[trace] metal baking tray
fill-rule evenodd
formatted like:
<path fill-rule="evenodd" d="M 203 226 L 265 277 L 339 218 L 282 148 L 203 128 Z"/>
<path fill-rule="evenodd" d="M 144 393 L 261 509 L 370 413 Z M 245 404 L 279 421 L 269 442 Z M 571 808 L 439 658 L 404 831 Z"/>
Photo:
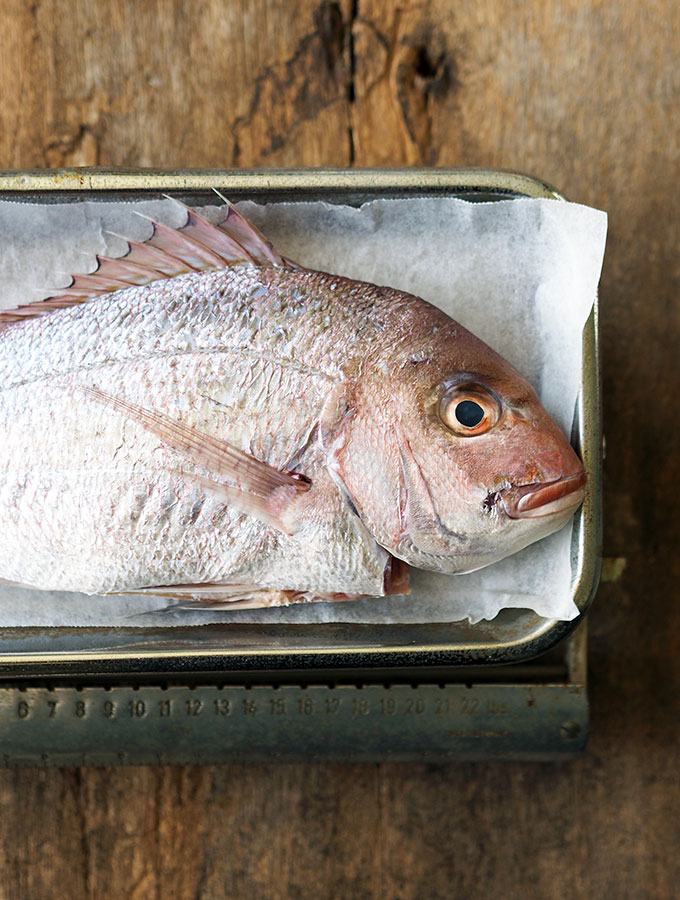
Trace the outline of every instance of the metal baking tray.
<path fill-rule="evenodd" d="M 544 618 L 530 611 L 504 610 L 493 620 L 471 625 L 466 623 L 415 625 L 209 625 L 187 628 L 9 628 L 0 635 L 0 674 L 6 678 L 43 677 L 149 677 L 160 674 L 189 676 L 204 673 L 294 673 L 305 671 L 431 669 L 446 666 L 474 666 L 520 662 L 550 650 L 582 620 L 594 594 L 599 576 L 601 516 L 600 485 L 600 416 L 597 311 L 597 300 L 584 330 L 582 383 L 572 436 L 584 462 L 588 478 L 585 501 L 576 518 L 572 547 L 572 594 L 581 616 L 569 623 Z M 526 197 L 565 199 L 548 185 L 524 175 L 487 169 L 404 169 L 194 170 L 165 171 L 84 169 L 0 173 L 0 198 L 40 203 L 148 199 L 168 193 L 197 206 L 214 200 L 213 187 L 235 200 L 254 199 L 264 202 L 308 200 L 358 204 L 379 197 L 408 197 L 446 195 L 474 201 L 488 201 Z"/>

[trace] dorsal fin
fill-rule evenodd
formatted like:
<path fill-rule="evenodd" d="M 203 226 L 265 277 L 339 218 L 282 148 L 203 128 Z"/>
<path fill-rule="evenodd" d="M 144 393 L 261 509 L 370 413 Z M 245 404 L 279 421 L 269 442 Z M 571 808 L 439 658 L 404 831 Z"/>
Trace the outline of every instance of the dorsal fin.
<path fill-rule="evenodd" d="M 188 272 L 223 268 L 240 264 L 256 266 L 277 266 L 297 268 L 296 264 L 282 258 L 256 228 L 228 201 L 216 191 L 225 204 L 226 216 L 215 226 L 199 213 L 174 198 L 168 197 L 186 210 L 187 218 L 183 226 L 174 228 L 144 216 L 152 224 L 153 230 L 149 239 L 139 242 L 125 238 L 128 250 L 123 256 L 115 258 L 96 255 L 97 267 L 92 273 L 73 276 L 70 285 L 55 295 L 43 300 L 0 311 L 0 329 L 59 309 L 81 304 L 107 293 L 172 277 Z"/>

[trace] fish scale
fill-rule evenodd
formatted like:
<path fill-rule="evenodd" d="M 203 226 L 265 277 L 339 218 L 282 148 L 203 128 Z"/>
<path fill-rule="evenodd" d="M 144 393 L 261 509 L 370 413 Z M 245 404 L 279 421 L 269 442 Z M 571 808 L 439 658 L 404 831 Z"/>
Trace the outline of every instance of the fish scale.
<path fill-rule="evenodd" d="M 98 258 L 99 269 L 48 300 L 0 314 L 0 578 L 38 588 L 105 593 L 148 590 L 174 596 L 233 601 L 240 597 L 258 605 L 396 593 L 406 588 L 406 563 L 444 572 L 468 571 L 497 560 L 562 526 L 582 498 L 582 465 L 521 375 L 483 343 L 424 300 L 402 292 L 302 268 L 284 259 L 229 205 L 225 221 L 217 228 L 190 210 L 183 230 L 156 224 L 146 244 L 129 243 L 129 254 L 120 261 Z M 456 404 L 461 399 L 480 416 L 467 428 L 455 419 Z M 135 286 L 111 290 L 132 278 Z"/>
<path fill-rule="evenodd" d="M 169 281 L 123 290 L 97 302 L 96 324 L 87 305 L 51 314 L 50 329 L 40 330 L 36 321 L 10 331 L 0 343 L 0 420 L 3 433 L 0 508 L 11 510 L 4 521 L 0 571 L 10 580 L 42 586 L 46 567 L 52 589 L 69 589 L 75 582 L 88 592 L 127 590 L 154 584 L 219 581 L 228 576 L 280 588 L 292 572 L 322 568 L 307 556 L 313 546 L 325 546 L 327 576 L 314 576 L 313 588 L 333 590 L 339 587 L 360 593 L 381 592 L 386 555 L 362 529 L 337 522 L 351 514 L 335 483 L 318 475 L 318 453 L 311 447 L 296 461 L 321 482 L 329 495 L 301 550 L 300 541 L 271 533 L 263 524 L 210 501 L 192 521 L 198 493 L 177 471 L 189 474 L 196 469 L 131 422 L 93 408 L 83 417 L 78 385 L 93 382 L 152 408 L 168 409 L 177 418 L 279 467 L 300 454 L 316 426 L 330 389 L 342 378 L 341 368 L 328 366 L 328 327 L 321 321 L 319 331 L 306 345 L 281 343 L 276 336 L 277 320 L 286 313 L 288 296 L 297 310 L 305 308 L 299 278 L 290 290 L 291 273 L 272 269 L 266 275 L 285 284 L 269 322 L 265 311 L 252 308 L 253 285 L 259 292 L 263 273 L 253 269 L 185 274 Z M 93 458 L 94 435 L 116 465 Z M 69 499 L 47 509 L 52 493 L 61 489 Z M 163 511 L 161 497 L 168 492 L 177 498 L 173 508 Z M 290 398 L 291 403 L 272 404 L 272 397 Z M 48 535 L 40 523 L 50 520 Z"/>

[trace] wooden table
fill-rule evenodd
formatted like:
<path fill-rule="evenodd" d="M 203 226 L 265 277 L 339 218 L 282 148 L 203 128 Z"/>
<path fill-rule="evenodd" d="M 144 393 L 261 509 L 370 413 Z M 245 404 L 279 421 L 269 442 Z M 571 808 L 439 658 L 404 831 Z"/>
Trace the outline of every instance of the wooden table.
<path fill-rule="evenodd" d="M 609 210 L 611 227 L 601 291 L 601 331 L 607 448 L 605 483 L 605 578 L 591 614 L 592 738 L 586 755 L 568 764 L 249 766 L 0 772 L 0 898 L 386 898 L 670 898 L 680 895 L 678 782 L 680 529 L 678 516 L 680 220 L 680 5 L 662 0 L 447 3 L 443 0 L 342 0 L 336 2 L 120 0 L 115 4 L 85 0 L 7 0 L 0 14 L 0 166 L 141 165 L 145 166 L 470 165 L 526 170 L 554 184 L 573 199 Z"/>

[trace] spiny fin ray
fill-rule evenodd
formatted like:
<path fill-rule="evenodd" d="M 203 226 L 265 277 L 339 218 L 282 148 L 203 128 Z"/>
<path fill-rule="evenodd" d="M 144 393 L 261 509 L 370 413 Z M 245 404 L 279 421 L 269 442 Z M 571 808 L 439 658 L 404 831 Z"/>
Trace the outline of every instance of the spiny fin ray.
<path fill-rule="evenodd" d="M 172 277 L 189 272 L 225 268 L 235 265 L 270 266 L 297 268 L 296 264 L 282 258 L 262 235 L 234 206 L 219 195 L 225 202 L 226 216 L 215 226 L 199 213 L 172 197 L 187 213 L 186 223 L 177 229 L 144 216 L 153 225 L 153 232 L 146 241 L 136 241 L 125 238 L 127 249 L 123 256 L 116 258 L 96 255 L 97 267 L 92 273 L 74 275 L 70 285 L 47 299 L 0 311 L 0 329 L 61 309 L 81 304 L 114 291 Z"/>

